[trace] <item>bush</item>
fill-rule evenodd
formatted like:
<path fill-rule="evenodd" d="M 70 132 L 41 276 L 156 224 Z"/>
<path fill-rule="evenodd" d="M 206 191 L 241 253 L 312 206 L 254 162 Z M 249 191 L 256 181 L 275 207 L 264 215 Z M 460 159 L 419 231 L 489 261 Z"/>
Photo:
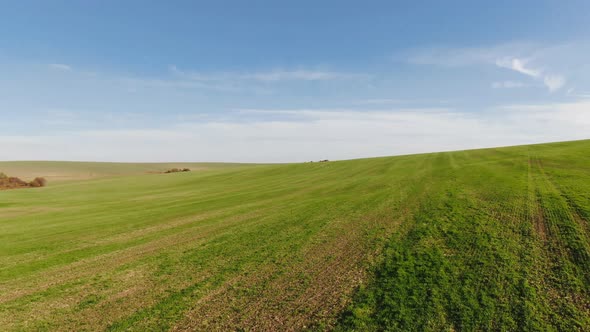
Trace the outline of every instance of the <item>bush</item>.
<path fill-rule="evenodd" d="M 4 173 L 0 173 L 0 189 L 13 189 L 17 188 L 36 187 L 42 187 L 46 186 L 47 182 L 46 178 L 38 177 L 33 180 L 34 181 L 28 182 L 24 181 L 19 178 L 15 177 L 7 177 Z"/>
<path fill-rule="evenodd" d="M 20 180 L 19 178 L 13 177 L 2 177 L 4 178 L 0 178 L 0 188 L 12 188 L 27 187 L 28 185 L 29 184 L 24 181 Z"/>
<path fill-rule="evenodd" d="M 169 174 L 168 173 L 184 172 L 188 172 L 191 170 L 188 168 L 181 168 L 183 169 L 177 168 L 174 168 L 167 170 L 163 173 Z"/>
<path fill-rule="evenodd" d="M 34 180 L 29 183 L 29 186 L 34 187 L 43 187 L 46 185 L 47 181 L 45 178 L 40 177 L 36 177 Z"/>

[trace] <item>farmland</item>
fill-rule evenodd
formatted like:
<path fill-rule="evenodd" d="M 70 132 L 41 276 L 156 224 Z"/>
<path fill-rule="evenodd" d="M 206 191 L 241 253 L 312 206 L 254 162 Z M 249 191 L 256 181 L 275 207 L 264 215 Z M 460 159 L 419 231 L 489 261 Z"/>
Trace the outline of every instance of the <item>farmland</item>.
<path fill-rule="evenodd" d="M 331 162 L 272 165 L 191 164 L 0 163 L 0 171 L 24 177 L 48 176 L 48 187 L 0 191 L 0 326 L 6 330 L 109 330 L 332 330 L 586 330 L 590 321 L 590 141 L 571 142 Z M 156 174 L 170 167 L 190 167 L 192 172 Z"/>

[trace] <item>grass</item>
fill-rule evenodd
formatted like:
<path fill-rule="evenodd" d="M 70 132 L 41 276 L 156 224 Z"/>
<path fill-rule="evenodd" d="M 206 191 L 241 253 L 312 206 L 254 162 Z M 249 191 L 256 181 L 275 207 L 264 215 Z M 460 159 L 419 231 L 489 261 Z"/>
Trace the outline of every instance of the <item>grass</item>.
<path fill-rule="evenodd" d="M 44 188 L 0 191 L 0 325 L 5 330 L 250 330 L 454 330 L 585 330 L 590 324 L 590 158 L 590 140 L 561 143 L 323 163 L 279 165 L 213 165 L 198 172 L 144 175 L 145 165 L 107 165 L 113 170 L 91 180 L 59 182 Z M 75 165 L 83 173 L 85 165 Z"/>

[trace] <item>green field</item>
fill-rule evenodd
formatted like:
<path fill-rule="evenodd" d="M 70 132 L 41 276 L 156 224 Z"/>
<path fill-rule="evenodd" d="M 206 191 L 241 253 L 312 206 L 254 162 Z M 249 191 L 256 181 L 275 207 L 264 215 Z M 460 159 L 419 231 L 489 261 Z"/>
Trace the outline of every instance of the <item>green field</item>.
<path fill-rule="evenodd" d="M 12 163 L 12 170 L 0 162 L 0 171 L 40 176 L 45 168 L 69 181 L 55 181 L 43 188 L 0 191 L 0 330 L 106 330 L 110 331 L 197 330 L 389 330 L 412 331 L 535 330 L 584 331 L 590 328 L 590 140 L 537 145 L 332 162 L 276 165 L 209 164 L 190 173 L 148 174 L 169 166 L 130 164 Z"/>

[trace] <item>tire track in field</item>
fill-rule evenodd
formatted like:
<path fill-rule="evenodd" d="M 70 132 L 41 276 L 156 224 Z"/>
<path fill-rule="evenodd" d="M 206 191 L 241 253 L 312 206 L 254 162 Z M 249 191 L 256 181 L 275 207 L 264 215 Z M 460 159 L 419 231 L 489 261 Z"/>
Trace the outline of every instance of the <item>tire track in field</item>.
<path fill-rule="evenodd" d="M 545 228 L 546 236 L 542 246 L 545 253 L 547 264 L 545 268 L 537 267 L 543 288 L 539 290 L 541 294 L 545 294 L 551 308 L 550 315 L 566 310 L 567 315 L 577 315 L 576 313 L 585 312 L 586 317 L 570 317 L 574 320 L 587 321 L 590 314 L 590 304 L 588 300 L 588 288 L 576 290 L 575 284 L 580 276 L 575 267 L 580 267 L 583 279 L 588 280 L 588 265 L 590 261 L 576 256 L 576 252 L 581 251 L 583 255 L 588 253 L 587 248 L 577 246 L 585 244 L 578 241 L 582 230 L 578 229 L 580 225 L 575 221 L 570 207 L 564 199 L 562 194 L 553 183 L 544 169 L 542 160 L 533 157 L 532 163 L 534 173 L 533 178 L 533 184 L 535 188 L 535 200 L 539 203 L 540 214 Z M 571 243 L 572 237 L 575 241 Z"/>
<path fill-rule="evenodd" d="M 527 184 L 528 194 L 528 205 L 530 218 L 532 219 L 534 227 L 536 233 L 543 242 L 548 242 L 547 229 L 547 221 L 543 218 L 543 213 L 540 202 L 540 194 L 537 188 L 533 174 L 533 167 L 536 163 L 535 160 L 529 157 L 528 162 L 528 170 L 527 174 L 528 180 Z"/>
<path fill-rule="evenodd" d="M 281 273 L 272 267 L 260 274 L 232 281 L 214 296 L 203 302 L 187 313 L 187 318 L 175 325 L 173 331 L 210 330 L 233 330 L 237 328 L 267 331 L 295 331 L 304 329 L 312 322 L 324 322 L 329 325 L 335 319 L 335 315 L 344 308 L 352 291 L 366 276 L 366 270 L 363 264 L 372 253 L 367 251 L 364 235 L 357 223 L 349 221 L 338 227 L 341 235 L 320 244 L 309 247 L 303 254 L 303 262 L 290 268 L 286 273 Z M 248 296 L 247 290 L 259 287 L 263 287 L 262 292 Z M 376 219 L 366 218 L 366 222 L 379 223 Z M 400 221 L 391 223 L 390 227 L 398 224 Z"/>
<path fill-rule="evenodd" d="M 335 323 L 337 316 L 350 300 L 350 296 L 353 290 L 367 278 L 367 263 L 376 257 L 380 249 L 375 248 L 374 238 L 365 233 L 377 231 L 385 238 L 398 229 L 401 223 L 411 217 L 415 207 L 424 192 L 409 197 L 399 210 L 371 213 L 356 219 L 332 221 L 331 231 L 325 230 L 317 240 L 319 244 L 313 244 L 302 252 L 303 261 L 290 267 L 285 273 L 271 266 L 256 273 L 226 284 L 213 297 L 196 305 L 186 313 L 185 319 L 180 321 L 173 327 L 172 331 L 216 330 L 220 331 L 239 330 L 268 331 L 295 331 L 312 328 L 311 323 L 318 327 L 327 328 Z M 336 236 L 325 238 L 330 232 Z M 384 205 L 397 204 L 395 200 Z"/>
<path fill-rule="evenodd" d="M 18 288 L 4 294 L 0 306 L 13 306 L 12 302 L 29 297 L 35 298 L 36 294 L 42 293 L 54 288 L 70 284 L 75 288 L 67 288 L 65 293 L 72 293 L 72 296 L 64 297 L 53 299 L 49 298 L 44 301 L 26 303 L 32 309 L 17 314 L 17 316 L 24 315 L 21 319 L 15 320 L 14 313 L 7 317 L 8 311 L 0 313 L 0 324 L 6 327 L 18 322 L 29 324 L 33 324 L 43 318 L 55 315 L 54 319 L 62 315 L 69 316 L 68 312 L 87 295 L 101 291 L 87 281 L 79 285 L 80 280 L 87 280 L 91 277 L 114 273 L 117 268 L 171 248 L 193 247 L 196 240 L 209 239 L 218 231 L 226 232 L 241 225 L 245 220 L 256 220 L 256 216 L 264 211 L 259 210 L 231 217 L 210 225 L 195 225 L 192 229 L 160 238 L 143 244 L 82 260 L 42 273 L 44 277 L 32 279 L 35 283 L 23 288 L 21 283 Z M 104 312 L 119 308 L 109 316 L 90 315 L 99 321 L 89 320 L 84 323 L 96 330 L 101 325 L 103 329 L 115 317 L 119 317 L 127 312 L 131 307 L 125 303 L 135 306 L 139 303 L 149 304 L 152 297 L 161 291 L 159 284 L 150 284 L 147 279 L 149 275 L 140 273 L 118 280 L 126 282 L 106 291 L 106 301 L 114 304 Z M 109 294 L 122 287 L 126 289 L 118 295 L 128 299 L 134 297 L 136 301 L 117 302 L 115 294 Z M 62 326 L 71 325 L 77 326 L 79 319 L 70 318 L 62 322 Z M 87 314 L 78 314 L 79 317 Z"/>
<path fill-rule="evenodd" d="M 549 193 L 554 197 L 556 208 L 551 210 L 556 221 L 560 221 L 557 228 L 562 244 L 567 250 L 574 263 L 582 268 L 587 275 L 586 278 L 590 283 L 590 249 L 585 237 L 586 229 L 581 217 L 577 213 L 573 207 L 569 203 L 566 196 L 552 181 L 545 171 L 541 160 L 538 160 L 538 167 Z"/>

